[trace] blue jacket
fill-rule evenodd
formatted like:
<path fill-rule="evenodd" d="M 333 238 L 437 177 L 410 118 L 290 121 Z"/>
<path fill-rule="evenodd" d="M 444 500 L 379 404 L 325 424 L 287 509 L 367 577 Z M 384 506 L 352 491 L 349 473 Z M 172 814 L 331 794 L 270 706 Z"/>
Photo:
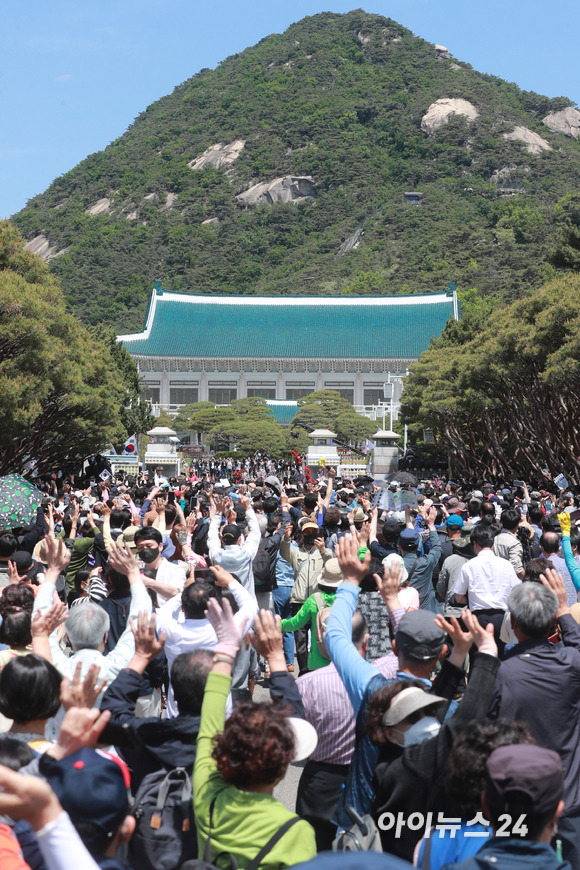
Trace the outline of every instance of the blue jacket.
<path fill-rule="evenodd" d="M 493 838 L 485 843 L 477 853 L 458 863 L 444 865 L 440 870 L 488 870 L 495 867 L 499 870 L 573 870 L 568 862 L 560 860 L 551 846 L 547 843 L 531 841 L 514 837 L 508 838 Z"/>

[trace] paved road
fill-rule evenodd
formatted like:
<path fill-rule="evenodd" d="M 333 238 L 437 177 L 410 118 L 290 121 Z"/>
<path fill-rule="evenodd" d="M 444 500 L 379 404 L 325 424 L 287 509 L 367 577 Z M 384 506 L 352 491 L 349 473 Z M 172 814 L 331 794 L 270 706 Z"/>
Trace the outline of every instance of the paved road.
<path fill-rule="evenodd" d="M 284 779 L 276 788 L 274 792 L 275 797 L 288 809 L 293 812 L 295 811 L 295 804 L 298 784 L 305 762 L 298 762 L 289 766 L 287 773 Z M 259 702 L 268 701 L 270 696 L 266 681 L 262 680 L 256 684 L 254 691 L 253 700 Z"/>

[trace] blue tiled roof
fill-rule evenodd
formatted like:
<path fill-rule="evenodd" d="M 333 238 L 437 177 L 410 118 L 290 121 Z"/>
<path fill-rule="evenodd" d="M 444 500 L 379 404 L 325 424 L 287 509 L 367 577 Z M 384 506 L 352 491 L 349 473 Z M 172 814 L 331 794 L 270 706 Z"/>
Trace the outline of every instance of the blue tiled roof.
<path fill-rule="evenodd" d="M 297 402 L 285 402 L 267 401 L 268 408 L 272 410 L 275 422 L 281 425 L 286 425 L 291 422 L 298 411 L 298 406 Z"/>
<path fill-rule="evenodd" d="M 150 303 L 144 333 L 118 337 L 132 354 L 157 357 L 306 358 L 331 358 L 377 359 L 392 358 L 415 359 L 426 349 L 431 339 L 440 335 L 446 323 L 458 309 L 455 296 L 444 293 L 407 296 L 359 297 L 213 297 L 190 296 L 155 289 Z"/>

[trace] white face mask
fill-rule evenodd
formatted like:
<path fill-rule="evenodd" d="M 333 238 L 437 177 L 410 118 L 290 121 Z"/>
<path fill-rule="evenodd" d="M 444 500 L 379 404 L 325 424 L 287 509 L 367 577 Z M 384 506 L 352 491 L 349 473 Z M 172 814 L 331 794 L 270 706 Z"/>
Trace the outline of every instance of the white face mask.
<path fill-rule="evenodd" d="M 434 716 L 425 716 L 411 726 L 409 730 L 402 732 L 397 729 L 392 729 L 403 735 L 403 746 L 407 747 L 412 745 L 419 744 L 438 735 L 441 728 L 441 724 Z"/>

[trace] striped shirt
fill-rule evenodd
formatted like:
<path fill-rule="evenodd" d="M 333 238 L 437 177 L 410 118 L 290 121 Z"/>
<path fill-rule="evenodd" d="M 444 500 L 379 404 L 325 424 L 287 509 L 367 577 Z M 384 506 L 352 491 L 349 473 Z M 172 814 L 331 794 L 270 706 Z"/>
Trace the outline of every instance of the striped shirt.
<path fill-rule="evenodd" d="M 355 743 L 355 720 L 353 708 L 344 685 L 333 663 L 297 678 L 296 683 L 303 701 L 306 719 L 313 725 L 318 735 L 318 745 L 309 760 L 345 766 L 350 763 Z M 387 679 L 395 679 L 398 668 L 398 658 L 392 652 L 372 663 Z"/>

